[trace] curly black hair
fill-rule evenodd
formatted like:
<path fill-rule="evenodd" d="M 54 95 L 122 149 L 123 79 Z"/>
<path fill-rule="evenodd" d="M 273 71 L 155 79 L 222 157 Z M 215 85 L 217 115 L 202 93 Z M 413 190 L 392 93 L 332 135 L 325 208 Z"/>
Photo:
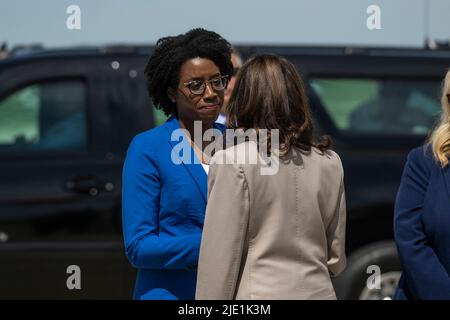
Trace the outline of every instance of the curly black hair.
<path fill-rule="evenodd" d="M 167 92 L 169 88 L 175 88 L 178 86 L 181 66 L 187 60 L 198 57 L 212 60 L 219 68 L 222 75 L 232 75 L 233 71 L 233 67 L 231 61 L 231 46 L 229 42 L 216 33 L 200 28 L 196 28 L 191 30 L 184 34 L 161 38 L 157 42 L 153 52 L 148 61 L 144 71 L 148 93 L 152 99 L 155 107 L 162 110 L 167 115 L 176 114 L 176 104 L 169 99 Z"/>

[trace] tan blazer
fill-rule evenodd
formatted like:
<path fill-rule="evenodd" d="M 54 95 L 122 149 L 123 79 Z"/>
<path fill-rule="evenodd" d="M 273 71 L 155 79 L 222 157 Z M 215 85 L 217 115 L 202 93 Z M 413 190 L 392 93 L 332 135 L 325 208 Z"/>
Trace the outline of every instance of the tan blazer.
<path fill-rule="evenodd" d="M 257 164 L 218 164 L 218 159 L 230 161 L 236 152 L 238 161 L 242 163 L 242 155 L 246 153 L 252 155 L 258 152 L 255 142 L 246 142 L 216 153 L 212 159 L 208 179 L 208 201 L 200 251 L 196 293 L 196 299 L 336 299 L 330 276 L 338 275 L 345 267 L 345 231 L 346 215 L 342 165 L 339 156 L 331 150 L 323 154 L 314 148 L 308 155 L 295 149 L 280 160 L 278 172 L 273 175 L 261 175 L 261 167 L 268 163 L 259 156 Z"/>

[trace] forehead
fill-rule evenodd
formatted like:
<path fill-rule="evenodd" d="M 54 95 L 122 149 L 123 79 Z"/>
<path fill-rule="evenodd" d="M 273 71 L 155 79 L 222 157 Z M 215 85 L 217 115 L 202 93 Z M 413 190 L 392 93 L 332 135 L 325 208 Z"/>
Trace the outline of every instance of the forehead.
<path fill-rule="evenodd" d="M 204 79 L 208 79 L 212 76 L 216 75 L 220 73 L 220 69 L 212 60 L 205 58 L 200 58 L 196 58 L 190 59 L 183 63 L 180 69 L 180 80 L 184 81 L 190 79 L 197 78 Z"/>

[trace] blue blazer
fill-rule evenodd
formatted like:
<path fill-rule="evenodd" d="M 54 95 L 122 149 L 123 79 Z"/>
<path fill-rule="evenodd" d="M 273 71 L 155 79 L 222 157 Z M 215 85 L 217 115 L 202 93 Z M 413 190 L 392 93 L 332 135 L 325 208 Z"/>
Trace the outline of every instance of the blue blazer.
<path fill-rule="evenodd" d="M 177 118 L 172 116 L 163 125 L 137 135 L 130 144 L 123 169 L 122 194 L 122 221 L 126 255 L 132 265 L 138 269 L 133 299 L 195 299 L 195 292 L 199 251 L 207 198 L 207 176 L 200 162 L 194 164 L 195 153 L 185 139 L 171 141 L 172 132 L 180 127 Z M 181 164 L 174 163 L 171 158 L 174 147 L 180 156 L 179 161 L 184 155 L 179 141 L 185 141 L 184 150 L 190 150 L 191 163 L 184 158 Z M 226 127 L 215 123 L 215 128 L 223 132 Z"/>
<path fill-rule="evenodd" d="M 450 299 L 450 172 L 448 166 L 443 169 L 434 159 L 430 147 L 421 147 L 412 150 L 408 155 L 395 205 L 394 222 L 395 239 L 403 271 L 398 287 L 395 294 L 395 299 Z"/>

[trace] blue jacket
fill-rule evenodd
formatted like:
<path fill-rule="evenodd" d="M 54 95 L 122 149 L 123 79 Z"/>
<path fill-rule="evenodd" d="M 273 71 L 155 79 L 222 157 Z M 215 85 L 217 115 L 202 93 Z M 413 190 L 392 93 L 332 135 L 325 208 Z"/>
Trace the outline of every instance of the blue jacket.
<path fill-rule="evenodd" d="M 132 265 L 138 269 L 133 299 L 195 299 L 195 293 L 199 250 L 207 198 L 207 175 L 200 163 L 192 163 L 197 156 L 186 141 L 187 150 L 190 150 L 192 162 L 183 160 L 181 164 L 174 163 L 171 158 L 173 147 L 181 157 L 186 156 L 180 149 L 180 141 L 186 140 L 171 141 L 172 132 L 180 127 L 177 118 L 172 116 L 163 125 L 137 135 L 132 141 L 128 149 L 123 171 L 122 194 L 122 221 L 126 255 Z M 217 124 L 214 127 L 223 132 L 224 126 Z"/>
<path fill-rule="evenodd" d="M 394 299 L 450 299 L 450 172 L 448 166 L 443 168 L 434 160 L 430 147 L 421 147 L 412 150 L 408 155 L 395 205 L 394 224 L 395 238 L 403 272 Z"/>

